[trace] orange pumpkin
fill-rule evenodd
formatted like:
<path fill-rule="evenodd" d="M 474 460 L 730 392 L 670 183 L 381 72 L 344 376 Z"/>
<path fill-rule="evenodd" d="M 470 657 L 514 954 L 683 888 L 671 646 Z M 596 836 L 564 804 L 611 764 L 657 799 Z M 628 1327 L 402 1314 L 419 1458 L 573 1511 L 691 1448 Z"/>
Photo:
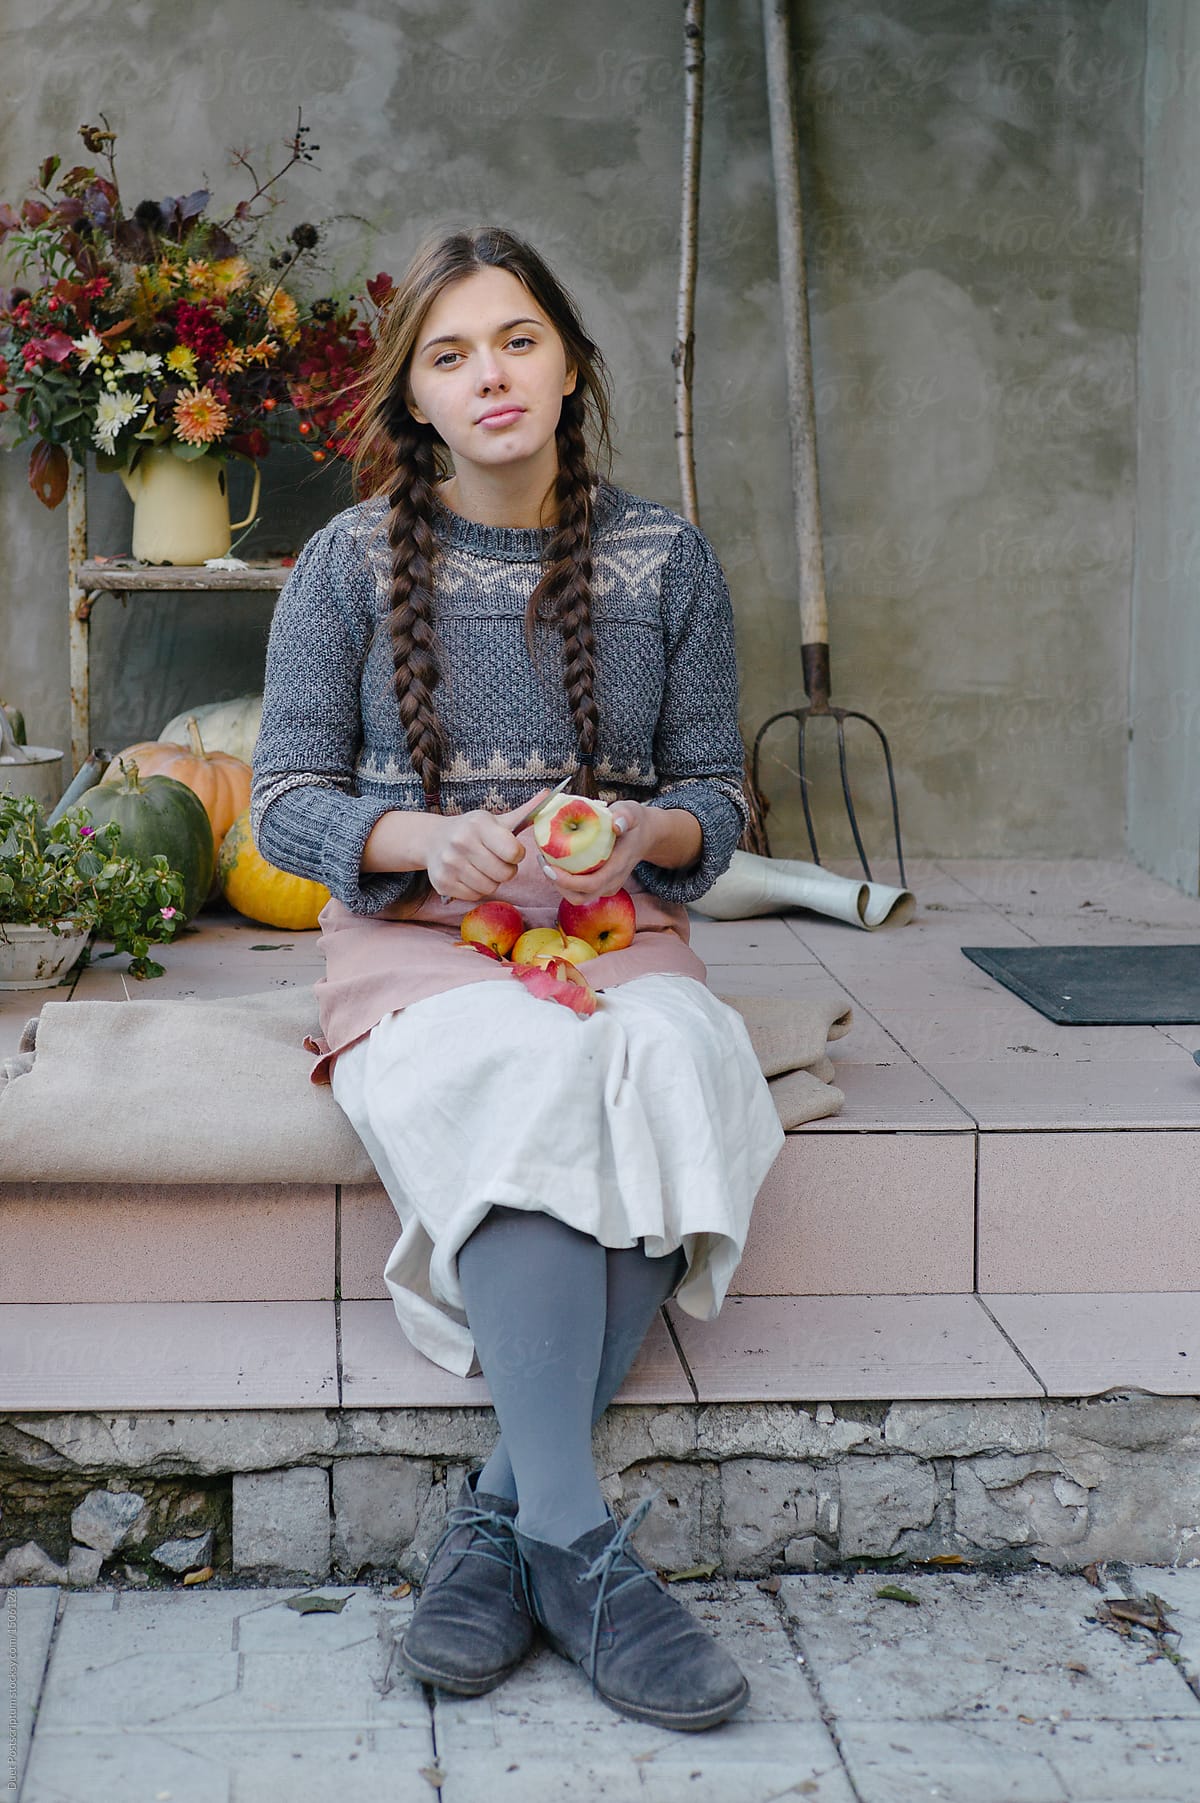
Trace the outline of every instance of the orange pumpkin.
<path fill-rule="evenodd" d="M 251 767 L 240 759 L 222 751 L 206 752 L 195 717 L 187 720 L 188 746 L 168 741 L 143 742 L 128 748 L 111 761 L 100 781 L 104 784 L 121 780 L 120 760 L 135 761 L 142 778 L 162 774 L 186 785 L 201 799 L 210 820 L 217 849 L 234 820 L 249 806 L 252 776 Z"/>

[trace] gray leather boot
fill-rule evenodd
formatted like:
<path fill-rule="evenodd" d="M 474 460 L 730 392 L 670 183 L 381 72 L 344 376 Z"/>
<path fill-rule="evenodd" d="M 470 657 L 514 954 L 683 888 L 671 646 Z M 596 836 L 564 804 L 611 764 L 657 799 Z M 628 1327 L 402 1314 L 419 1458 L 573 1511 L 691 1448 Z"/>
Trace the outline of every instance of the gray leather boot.
<path fill-rule="evenodd" d="M 467 1474 L 432 1556 L 415 1610 L 397 1644 L 397 1655 L 409 1673 L 424 1682 L 458 1694 L 477 1695 L 491 1689 L 511 1673 L 527 1653 L 536 1635 L 526 1584 L 526 1575 L 514 1539 L 513 1519 L 519 1506 L 511 1499 L 476 1491 L 481 1467 Z"/>
<path fill-rule="evenodd" d="M 735 1661 L 711 1638 L 627 1542 L 655 1500 L 648 1495 L 619 1528 L 610 1509 L 608 1521 L 580 1536 L 566 1548 L 514 1531 L 517 1546 L 528 1568 L 533 1612 L 553 1650 L 581 1666 L 591 1679 L 594 1692 L 621 1715 L 681 1731 L 711 1728 L 740 1708 L 749 1697 L 749 1682 Z"/>

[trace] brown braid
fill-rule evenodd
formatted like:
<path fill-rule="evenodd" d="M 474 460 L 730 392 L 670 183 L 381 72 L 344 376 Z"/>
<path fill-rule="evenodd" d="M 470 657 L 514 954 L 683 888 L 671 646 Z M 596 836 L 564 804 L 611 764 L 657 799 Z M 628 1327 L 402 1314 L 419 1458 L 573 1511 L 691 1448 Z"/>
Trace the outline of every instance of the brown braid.
<path fill-rule="evenodd" d="M 441 813 L 440 776 L 446 753 L 445 735 L 432 698 L 441 676 L 433 619 L 434 579 L 437 539 L 432 517 L 435 479 L 438 473 L 434 449 L 429 438 L 404 409 L 392 416 L 391 431 L 395 446 L 395 474 L 386 532 L 392 552 L 392 583 L 389 612 L 385 624 L 392 643 L 396 693 L 413 767 L 422 782 L 427 810 Z"/>

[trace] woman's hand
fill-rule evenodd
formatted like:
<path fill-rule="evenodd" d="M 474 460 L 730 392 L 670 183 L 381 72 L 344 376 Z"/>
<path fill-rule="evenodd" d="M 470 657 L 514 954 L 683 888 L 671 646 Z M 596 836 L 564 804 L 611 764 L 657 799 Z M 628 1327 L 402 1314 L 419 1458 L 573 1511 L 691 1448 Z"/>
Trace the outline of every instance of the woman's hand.
<path fill-rule="evenodd" d="M 654 861 L 661 812 L 629 798 L 608 805 L 617 835 L 610 857 L 598 869 L 589 873 L 571 873 L 549 862 L 539 853 L 543 869 L 563 896 L 574 902 L 581 902 L 603 895 L 614 894 L 624 886 L 636 865 L 643 860 Z"/>
<path fill-rule="evenodd" d="M 426 865 L 431 886 L 445 900 L 462 900 L 473 904 L 489 898 L 514 875 L 527 850 L 511 829 L 532 802 L 528 802 L 501 814 L 478 808 L 460 815 L 429 816 L 436 825 L 436 834 Z M 551 792 L 549 785 L 540 792 L 542 799 Z"/>

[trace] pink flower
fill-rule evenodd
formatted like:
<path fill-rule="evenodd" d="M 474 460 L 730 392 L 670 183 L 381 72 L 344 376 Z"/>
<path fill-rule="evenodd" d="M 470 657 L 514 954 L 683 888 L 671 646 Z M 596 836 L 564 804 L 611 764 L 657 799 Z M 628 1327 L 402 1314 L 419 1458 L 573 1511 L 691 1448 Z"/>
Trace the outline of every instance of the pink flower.
<path fill-rule="evenodd" d="M 164 919 L 170 920 L 175 917 L 177 910 L 172 906 L 165 906 L 160 909 L 160 913 Z"/>
<path fill-rule="evenodd" d="M 81 837 L 93 836 L 95 829 L 91 826 L 85 825 L 80 827 L 80 833 Z"/>

